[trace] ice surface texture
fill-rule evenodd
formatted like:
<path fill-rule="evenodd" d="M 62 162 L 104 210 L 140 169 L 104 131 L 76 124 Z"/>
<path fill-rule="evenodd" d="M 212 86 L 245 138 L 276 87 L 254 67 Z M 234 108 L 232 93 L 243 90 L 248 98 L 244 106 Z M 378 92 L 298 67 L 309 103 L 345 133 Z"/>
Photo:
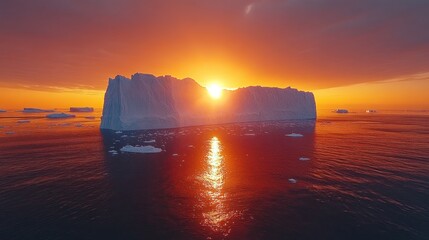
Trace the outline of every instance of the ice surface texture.
<path fill-rule="evenodd" d="M 180 80 L 170 76 L 164 76 L 156 77 L 152 75 L 136 73 L 129 79 L 122 76 L 117 76 L 113 79 L 109 79 L 109 83 L 105 95 L 103 113 L 101 124 L 101 129 L 126 130 L 154 129 L 226 123 L 275 120 L 304 119 L 316 119 L 315 99 L 312 93 L 300 91 L 289 87 L 284 89 L 255 86 L 230 90 L 224 90 L 221 98 L 217 100 L 211 98 L 205 88 L 190 78 Z"/>

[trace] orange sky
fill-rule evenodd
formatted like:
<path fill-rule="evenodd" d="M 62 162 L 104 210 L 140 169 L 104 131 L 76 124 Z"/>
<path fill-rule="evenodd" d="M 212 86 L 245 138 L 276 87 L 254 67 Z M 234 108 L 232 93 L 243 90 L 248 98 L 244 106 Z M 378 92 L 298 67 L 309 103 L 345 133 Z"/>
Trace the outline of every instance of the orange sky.
<path fill-rule="evenodd" d="M 375 2 L 370 0 L 350 1 L 328 0 L 313 1 L 257 0 L 253 1 L 201 0 L 174 1 L 170 0 L 145 1 L 129 0 L 120 1 L 108 0 L 71 1 L 63 0 L 29 1 L 6 0 L 0 2 L 0 108 L 92 106 L 101 107 L 108 78 L 118 74 L 128 76 L 137 72 L 193 78 L 202 85 L 218 82 L 225 87 L 232 88 L 255 85 L 285 87 L 290 86 L 315 93 L 318 106 L 334 107 L 348 106 L 394 108 L 429 108 L 429 99 L 425 91 L 429 86 L 429 22 L 426 13 L 429 2 L 413 0 L 407 1 L 382 0 Z"/>

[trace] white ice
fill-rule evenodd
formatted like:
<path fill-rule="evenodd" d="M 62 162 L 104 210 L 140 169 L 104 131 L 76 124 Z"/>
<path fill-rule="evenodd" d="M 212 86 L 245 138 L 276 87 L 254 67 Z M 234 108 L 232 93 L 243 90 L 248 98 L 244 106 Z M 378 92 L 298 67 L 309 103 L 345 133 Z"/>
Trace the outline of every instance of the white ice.
<path fill-rule="evenodd" d="M 306 157 L 300 157 L 299 160 L 302 161 L 307 161 L 311 159 L 307 157 Z"/>
<path fill-rule="evenodd" d="M 145 143 L 154 143 L 157 141 L 153 139 L 151 140 L 147 140 L 143 142 Z"/>
<path fill-rule="evenodd" d="M 289 178 L 288 181 L 291 183 L 295 183 L 293 184 L 297 183 L 297 180 L 293 178 Z"/>
<path fill-rule="evenodd" d="M 150 145 L 146 146 L 136 146 L 126 145 L 119 150 L 122 152 L 139 153 L 158 153 L 162 151 L 162 149 L 161 148 L 157 148 L 153 146 Z"/>

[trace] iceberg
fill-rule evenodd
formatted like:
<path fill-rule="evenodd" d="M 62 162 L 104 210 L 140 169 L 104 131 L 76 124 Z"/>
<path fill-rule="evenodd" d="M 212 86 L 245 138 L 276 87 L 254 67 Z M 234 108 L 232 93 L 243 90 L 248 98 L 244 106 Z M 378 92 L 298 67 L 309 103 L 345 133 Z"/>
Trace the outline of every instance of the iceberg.
<path fill-rule="evenodd" d="M 346 109 L 336 109 L 332 111 L 335 113 L 348 113 L 350 112 Z"/>
<path fill-rule="evenodd" d="M 289 178 L 288 180 L 289 182 L 294 184 L 297 183 L 297 180 L 293 178 Z"/>
<path fill-rule="evenodd" d="M 7 112 L 6 110 L 0 109 L 0 113 Z"/>
<path fill-rule="evenodd" d="M 54 110 L 41 109 L 37 108 L 24 108 L 22 112 L 27 113 L 41 113 L 50 112 L 54 112 Z"/>
<path fill-rule="evenodd" d="M 94 110 L 94 108 L 90 107 L 70 107 L 70 112 L 93 112 Z"/>
<path fill-rule="evenodd" d="M 162 151 L 162 149 L 161 148 L 157 148 L 150 145 L 146 146 L 136 146 L 126 145 L 120 149 L 121 152 L 138 153 L 158 153 Z"/>
<path fill-rule="evenodd" d="M 303 137 L 303 135 L 298 133 L 291 133 L 286 135 L 288 137 Z"/>
<path fill-rule="evenodd" d="M 21 124 L 24 123 L 30 123 L 30 120 L 19 120 L 16 122 Z"/>
<path fill-rule="evenodd" d="M 48 118 L 56 119 L 59 118 L 73 118 L 76 116 L 72 114 L 60 113 L 52 113 L 54 114 L 49 114 L 45 116 Z"/>
<path fill-rule="evenodd" d="M 157 129 L 228 123 L 261 121 L 315 119 L 316 115 L 315 101 L 313 93 L 301 91 L 291 88 L 279 88 L 255 86 L 241 88 L 234 90 L 223 90 L 221 99 L 212 99 L 206 89 L 189 77 L 181 80 L 170 76 L 156 76 L 148 74 L 135 73 L 130 79 L 117 75 L 114 79 L 109 79 L 108 87 L 105 94 L 103 111 L 100 129 L 123 130 Z"/>

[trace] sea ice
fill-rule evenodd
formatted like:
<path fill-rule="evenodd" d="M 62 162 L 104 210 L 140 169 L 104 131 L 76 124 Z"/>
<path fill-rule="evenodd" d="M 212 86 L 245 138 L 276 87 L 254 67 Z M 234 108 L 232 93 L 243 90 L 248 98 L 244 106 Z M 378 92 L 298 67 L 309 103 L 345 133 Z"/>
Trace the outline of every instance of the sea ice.
<path fill-rule="evenodd" d="M 145 143 L 154 143 L 157 141 L 153 139 L 151 140 L 147 140 L 143 142 Z"/>
<path fill-rule="evenodd" d="M 291 134 L 287 134 L 286 136 L 291 137 L 303 137 L 303 135 L 298 133 L 289 133 Z"/>
<path fill-rule="evenodd" d="M 300 157 L 299 160 L 302 161 L 307 161 L 311 159 L 307 157 L 306 157 Z"/>
<path fill-rule="evenodd" d="M 244 136 L 256 136 L 256 134 L 254 133 L 245 133 Z"/>
<path fill-rule="evenodd" d="M 289 178 L 288 181 L 291 183 L 295 183 L 293 184 L 297 183 L 297 180 L 293 178 Z"/>
<path fill-rule="evenodd" d="M 95 110 L 91 107 L 70 107 L 70 112 L 92 112 Z"/>
<path fill-rule="evenodd" d="M 39 113 L 50 112 L 54 112 L 54 110 L 41 109 L 37 108 L 24 108 L 22 112 L 27 113 Z"/>
<path fill-rule="evenodd" d="M 333 112 L 338 113 L 348 113 L 350 112 L 346 109 L 336 109 L 334 110 L 333 111 Z"/>
<path fill-rule="evenodd" d="M 0 109 L 0 113 L 7 112 L 6 110 Z"/>
<path fill-rule="evenodd" d="M 50 114 L 46 115 L 47 118 L 51 118 L 55 119 L 60 118 L 73 118 L 76 116 L 72 114 L 60 113 L 52 113 L 54 114 Z"/>
<path fill-rule="evenodd" d="M 162 151 L 162 149 L 161 148 L 157 148 L 153 146 L 150 145 L 146 146 L 136 146 L 126 145 L 119 150 L 122 152 L 139 153 L 158 153 Z"/>
<path fill-rule="evenodd" d="M 8 131 L 6 132 L 5 133 L 5 134 L 10 135 L 16 133 L 12 131 Z"/>
<path fill-rule="evenodd" d="M 18 120 L 17 123 L 30 123 L 30 120 Z"/>

